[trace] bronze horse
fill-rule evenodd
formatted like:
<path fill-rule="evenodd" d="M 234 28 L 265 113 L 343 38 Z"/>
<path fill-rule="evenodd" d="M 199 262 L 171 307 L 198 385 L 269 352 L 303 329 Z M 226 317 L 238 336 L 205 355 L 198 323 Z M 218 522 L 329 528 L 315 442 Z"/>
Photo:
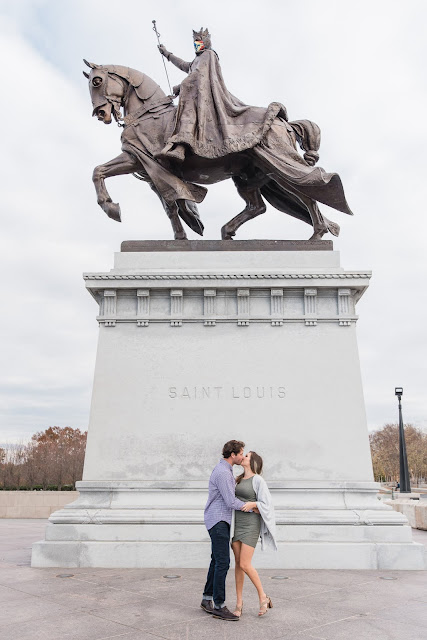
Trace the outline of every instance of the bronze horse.
<path fill-rule="evenodd" d="M 122 153 L 110 161 L 95 168 L 93 174 L 98 203 L 110 218 L 121 221 L 119 204 L 113 203 L 105 185 L 105 179 L 116 175 L 131 174 L 147 182 L 159 197 L 172 225 L 175 239 L 187 239 L 181 220 L 197 233 L 203 236 L 203 225 L 199 217 L 196 204 L 202 201 L 207 191 L 202 185 L 209 185 L 231 177 L 247 206 L 221 228 L 222 239 L 231 239 L 241 225 L 266 211 L 264 199 L 277 209 L 310 224 L 313 228 L 312 240 L 319 240 L 327 231 L 338 237 L 339 226 L 322 215 L 317 204 L 317 200 L 344 213 L 352 215 L 345 198 L 341 181 L 338 175 L 313 166 L 317 162 L 320 143 L 320 129 L 313 123 L 307 120 L 288 122 L 285 109 L 282 105 L 260 144 L 243 151 L 216 158 L 203 158 L 190 153 L 181 161 L 165 160 L 160 154 L 174 130 L 177 108 L 172 101 L 150 77 L 136 70 L 119 65 L 98 65 L 84 61 L 91 69 L 90 73 L 83 72 L 88 81 L 93 107 L 93 115 L 106 124 L 110 124 L 113 117 L 123 128 L 122 139 Z M 296 141 L 305 152 L 303 158 L 297 151 Z"/>

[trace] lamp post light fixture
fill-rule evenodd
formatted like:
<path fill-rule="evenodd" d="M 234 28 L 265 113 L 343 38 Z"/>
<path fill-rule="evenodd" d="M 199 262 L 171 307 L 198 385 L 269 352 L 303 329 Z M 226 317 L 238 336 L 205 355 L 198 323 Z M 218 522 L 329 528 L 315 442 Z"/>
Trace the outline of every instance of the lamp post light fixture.
<path fill-rule="evenodd" d="M 401 398 L 403 394 L 403 387 L 395 387 L 395 394 L 398 398 L 399 416 L 399 452 L 400 474 L 399 482 L 400 486 L 400 493 L 411 493 L 411 489 L 409 476 L 407 456 L 403 422 L 402 415 Z"/>

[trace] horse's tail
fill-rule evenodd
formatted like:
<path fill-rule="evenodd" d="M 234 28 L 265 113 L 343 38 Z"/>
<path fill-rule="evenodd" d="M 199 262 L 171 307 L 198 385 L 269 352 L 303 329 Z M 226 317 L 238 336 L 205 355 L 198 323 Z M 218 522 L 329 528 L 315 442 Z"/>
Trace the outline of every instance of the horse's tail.
<path fill-rule="evenodd" d="M 178 199 L 177 201 L 178 213 L 182 220 L 194 231 L 199 235 L 203 236 L 204 226 L 200 218 L 197 207 L 196 203 L 192 201 L 184 199 Z"/>
<path fill-rule="evenodd" d="M 318 151 L 320 146 L 321 138 L 321 132 L 319 126 L 310 120 L 299 120 L 287 123 L 292 127 L 302 151 L 305 151 L 304 158 L 309 165 L 312 166 L 318 161 L 319 157 Z"/>

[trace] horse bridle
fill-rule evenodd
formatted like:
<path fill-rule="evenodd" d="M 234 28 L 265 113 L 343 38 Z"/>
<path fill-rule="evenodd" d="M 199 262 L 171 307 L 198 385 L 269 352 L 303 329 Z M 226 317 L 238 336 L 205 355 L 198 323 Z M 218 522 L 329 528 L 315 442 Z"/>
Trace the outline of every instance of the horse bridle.
<path fill-rule="evenodd" d="M 128 97 L 130 90 L 130 82 L 126 88 L 124 87 L 125 79 L 118 75 L 110 73 L 101 69 L 97 69 L 97 74 L 92 79 L 92 86 L 96 89 L 101 85 L 94 85 L 93 82 L 96 77 L 102 78 L 103 89 L 103 93 L 99 96 L 112 106 L 112 114 L 119 127 L 124 126 L 121 122 L 123 118 L 120 111 L 122 105 Z M 108 92 L 108 82 L 110 74 L 115 79 L 121 82 L 124 89 L 124 96 L 120 99 L 113 98 Z M 95 107 L 93 115 L 101 109 L 102 104 L 100 104 Z"/>

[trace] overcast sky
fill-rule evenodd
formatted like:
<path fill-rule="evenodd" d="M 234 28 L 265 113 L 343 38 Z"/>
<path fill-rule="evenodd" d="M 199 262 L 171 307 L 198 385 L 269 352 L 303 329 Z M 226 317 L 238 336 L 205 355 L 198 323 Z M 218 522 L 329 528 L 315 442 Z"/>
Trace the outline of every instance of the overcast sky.
<path fill-rule="evenodd" d="M 0 2 L 0 51 L 2 63 L 1 172 L 1 361 L 0 442 L 15 441 L 53 425 L 87 428 L 97 338 L 96 305 L 84 288 L 81 272 L 109 270 L 122 240 L 172 238 L 170 224 L 149 187 L 130 176 L 112 178 L 107 185 L 114 200 L 121 203 L 123 224 L 109 220 L 97 205 L 91 178 L 93 167 L 118 155 L 120 131 L 114 124 L 108 127 L 91 118 L 91 106 L 81 58 L 104 64 L 122 64 L 145 72 L 168 89 L 151 22 L 156 19 L 162 42 L 182 59 L 193 58 L 192 30 L 208 25 L 229 91 L 247 103 L 265 107 L 271 100 L 285 103 L 291 120 L 309 118 L 321 126 L 320 167 L 340 173 L 354 218 L 320 205 L 327 216 L 341 225 L 341 236 L 333 241 L 345 269 L 373 269 L 372 284 L 358 305 L 358 336 L 369 428 L 374 429 L 398 418 L 394 386 L 404 386 L 404 420 L 427 429 L 426 276 L 426 163 L 427 143 L 425 78 L 427 5 L 423 0 L 307 0 L 202 2 L 167 0 L 161 2 L 92 0 L 19 0 Z M 212 186 L 200 209 L 207 239 L 219 238 L 220 226 L 243 208 L 232 182 Z M 237 238 L 308 239 L 310 227 L 269 207 L 268 212 L 240 229 Z M 185 75 L 169 64 L 171 85 L 179 83 Z"/>

